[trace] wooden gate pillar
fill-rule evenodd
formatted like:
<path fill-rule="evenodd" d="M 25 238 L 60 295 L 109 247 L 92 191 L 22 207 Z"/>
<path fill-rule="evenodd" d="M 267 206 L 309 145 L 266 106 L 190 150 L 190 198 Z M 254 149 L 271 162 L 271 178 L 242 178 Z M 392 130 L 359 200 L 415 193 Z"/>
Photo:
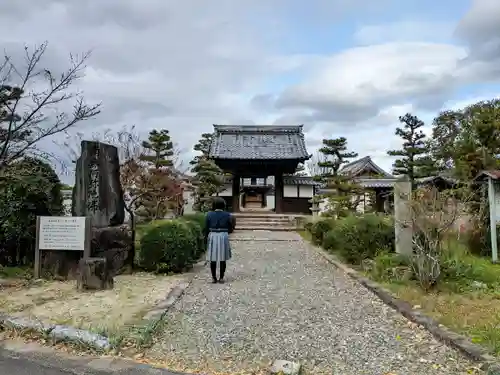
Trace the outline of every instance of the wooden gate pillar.
<path fill-rule="evenodd" d="M 283 175 L 284 174 L 280 173 L 275 175 L 275 212 L 278 213 L 282 213 L 283 211 L 283 196 L 284 194 Z"/>
<path fill-rule="evenodd" d="M 239 175 L 233 175 L 232 186 L 232 211 L 235 212 L 239 212 L 240 210 L 240 181 L 241 179 Z"/>

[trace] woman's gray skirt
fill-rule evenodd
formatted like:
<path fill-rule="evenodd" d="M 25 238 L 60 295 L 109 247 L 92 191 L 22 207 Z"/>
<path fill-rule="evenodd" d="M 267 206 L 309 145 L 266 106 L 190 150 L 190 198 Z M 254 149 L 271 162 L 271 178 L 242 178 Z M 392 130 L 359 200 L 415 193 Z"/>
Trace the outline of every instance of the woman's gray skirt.
<path fill-rule="evenodd" d="M 207 245 L 207 251 L 206 260 L 212 262 L 216 262 L 225 261 L 229 260 L 232 256 L 228 232 L 209 232 L 208 236 Z"/>

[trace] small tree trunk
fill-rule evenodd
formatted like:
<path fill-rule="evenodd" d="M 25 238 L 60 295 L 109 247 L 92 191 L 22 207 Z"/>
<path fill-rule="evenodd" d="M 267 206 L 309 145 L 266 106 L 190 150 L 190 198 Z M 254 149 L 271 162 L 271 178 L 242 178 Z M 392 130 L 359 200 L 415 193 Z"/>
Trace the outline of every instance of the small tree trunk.
<path fill-rule="evenodd" d="M 135 269 L 135 265 L 136 243 L 135 244 L 136 237 L 136 233 L 135 216 L 133 212 L 130 208 L 130 207 L 125 206 L 126 211 L 129 213 L 130 220 L 131 238 L 131 251 L 127 254 L 127 258 L 125 260 L 125 264 L 129 267 L 131 272 Z"/>

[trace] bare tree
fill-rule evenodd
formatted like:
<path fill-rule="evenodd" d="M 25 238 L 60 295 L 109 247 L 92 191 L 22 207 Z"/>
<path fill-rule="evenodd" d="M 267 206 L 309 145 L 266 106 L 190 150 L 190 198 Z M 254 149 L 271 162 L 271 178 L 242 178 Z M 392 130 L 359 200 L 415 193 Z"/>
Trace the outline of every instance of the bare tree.
<path fill-rule="evenodd" d="M 74 164 L 82 152 L 80 145 L 83 140 L 89 140 L 106 143 L 117 147 L 120 163 L 123 164 L 132 159 L 139 161 L 139 157 L 144 154 L 144 148 L 141 143 L 143 139 L 141 135 L 137 130 L 135 125 L 128 126 L 124 125 L 120 130 L 114 130 L 109 128 L 99 131 L 93 131 L 91 134 L 80 132 L 73 133 L 67 132 L 63 141 L 55 140 L 54 143 L 65 150 L 68 158 Z M 182 151 L 176 142 L 174 144 L 173 151 L 174 153 L 171 158 L 175 172 L 182 174 L 187 171 L 181 158 Z"/>
<path fill-rule="evenodd" d="M 434 287 L 439 280 L 441 273 L 441 261 L 446 245 L 446 241 L 450 240 L 450 236 L 459 236 L 453 229 L 455 223 L 462 212 L 461 208 L 470 198 L 459 197 L 456 190 L 439 191 L 434 187 L 416 189 L 414 196 L 409 203 L 411 219 L 411 224 L 413 231 L 413 253 L 411 257 L 411 263 L 413 270 L 422 288 L 427 291 Z"/>
<path fill-rule="evenodd" d="M 70 90 L 71 86 L 81 78 L 86 67 L 86 62 L 90 56 L 90 52 L 79 55 L 70 55 L 70 67 L 57 78 L 50 71 L 41 67 L 41 61 L 49 44 L 46 42 L 31 51 L 25 46 L 25 62 L 26 66 L 22 68 L 15 63 L 9 55 L 5 55 L 3 63 L 0 63 L 0 169 L 27 153 L 41 153 L 36 147 L 37 143 L 43 139 L 67 130 L 79 122 L 90 119 L 100 113 L 100 104 L 87 105 L 79 92 Z M 73 104 L 73 109 L 71 113 L 67 113 L 60 108 L 69 102 Z M 37 85 L 44 84 L 45 88 L 31 89 L 36 80 Z"/>
<path fill-rule="evenodd" d="M 117 131 L 110 128 L 98 131 L 94 131 L 90 134 L 81 132 L 72 133 L 66 132 L 63 140 L 54 140 L 54 143 L 65 150 L 67 156 L 72 163 L 75 163 L 81 153 L 81 142 L 87 140 L 105 143 L 117 147 L 120 163 L 122 164 L 131 159 L 139 158 L 143 151 L 141 135 L 137 131 L 135 125 L 129 126 L 125 125 Z"/>

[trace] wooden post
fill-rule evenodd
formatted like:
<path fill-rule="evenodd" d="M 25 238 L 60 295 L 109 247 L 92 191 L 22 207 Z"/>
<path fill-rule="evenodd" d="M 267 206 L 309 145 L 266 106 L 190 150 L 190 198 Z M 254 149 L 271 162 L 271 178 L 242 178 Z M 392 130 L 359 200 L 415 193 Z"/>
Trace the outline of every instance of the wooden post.
<path fill-rule="evenodd" d="M 235 212 L 239 212 L 240 210 L 240 176 L 235 174 L 234 176 L 233 174 L 232 189 L 232 211 Z"/>
<path fill-rule="evenodd" d="M 91 250 L 92 230 L 92 218 L 91 216 L 87 216 L 85 220 L 85 228 L 86 232 L 85 237 L 85 242 L 83 254 L 83 258 L 86 259 L 91 257 Z"/>
<path fill-rule="evenodd" d="M 283 175 L 284 174 L 280 173 L 275 175 L 275 212 L 278 213 L 282 213 L 282 202 L 284 193 L 283 188 Z"/>
<path fill-rule="evenodd" d="M 397 181 L 394 186 L 394 205 L 395 227 L 395 239 L 396 253 L 407 255 L 411 255 L 413 251 L 413 233 L 411 213 L 409 205 L 412 193 L 410 181 Z"/>
<path fill-rule="evenodd" d="M 40 216 L 37 216 L 36 219 L 36 238 L 35 236 L 36 242 L 34 258 L 34 279 L 40 279 L 41 267 L 41 259 L 39 246 L 40 232 Z"/>
<path fill-rule="evenodd" d="M 498 261 L 498 254 L 497 233 L 496 210 L 495 189 L 495 185 L 492 178 L 488 176 L 488 198 L 489 202 L 490 224 L 492 256 L 492 262 L 497 263 Z"/>

